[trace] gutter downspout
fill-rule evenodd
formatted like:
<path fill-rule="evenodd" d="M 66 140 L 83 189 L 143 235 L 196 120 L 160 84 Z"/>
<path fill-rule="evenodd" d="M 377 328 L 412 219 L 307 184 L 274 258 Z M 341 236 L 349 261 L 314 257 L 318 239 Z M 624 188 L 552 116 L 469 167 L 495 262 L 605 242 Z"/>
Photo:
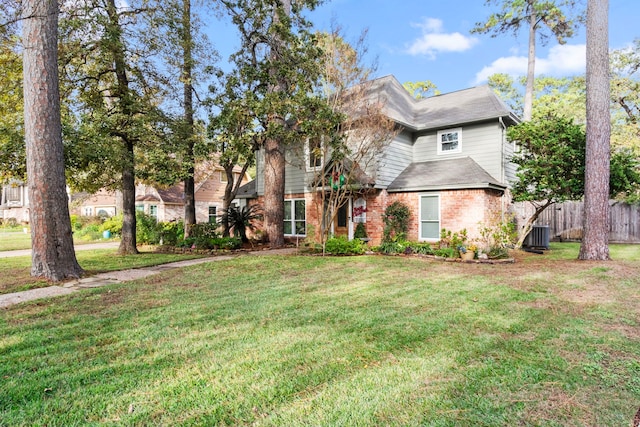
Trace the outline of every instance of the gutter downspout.
<path fill-rule="evenodd" d="M 505 171 L 506 167 L 505 150 L 505 146 L 506 130 L 507 128 L 503 120 L 503 117 L 499 117 L 499 122 L 502 127 L 501 132 L 501 183 L 505 184 L 505 179 L 506 175 Z M 507 185 L 507 188 L 503 194 L 501 198 L 501 221 L 504 222 L 505 218 L 505 197 L 509 189 Z"/>

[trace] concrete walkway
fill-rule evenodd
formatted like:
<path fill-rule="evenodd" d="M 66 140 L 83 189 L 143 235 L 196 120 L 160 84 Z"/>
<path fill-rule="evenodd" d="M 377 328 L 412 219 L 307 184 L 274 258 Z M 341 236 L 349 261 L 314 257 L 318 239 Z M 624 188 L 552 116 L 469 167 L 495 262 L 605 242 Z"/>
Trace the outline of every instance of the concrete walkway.
<path fill-rule="evenodd" d="M 15 293 L 0 295 L 0 309 L 24 302 L 70 294 L 88 288 L 93 288 L 140 279 L 157 274 L 167 270 L 210 262 L 223 261 L 232 259 L 239 255 L 223 255 L 168 263 L 149 267 L 101 273 L 88 277 L 70 280 L 62 284 Z M 284 248 L 286 249 L 255 251 L 245 253 L 254 256 L 279 255 L 288 255 L 297 253 L 297 248 Z M 117 247 L 117 243 L 113 247 Z"/>

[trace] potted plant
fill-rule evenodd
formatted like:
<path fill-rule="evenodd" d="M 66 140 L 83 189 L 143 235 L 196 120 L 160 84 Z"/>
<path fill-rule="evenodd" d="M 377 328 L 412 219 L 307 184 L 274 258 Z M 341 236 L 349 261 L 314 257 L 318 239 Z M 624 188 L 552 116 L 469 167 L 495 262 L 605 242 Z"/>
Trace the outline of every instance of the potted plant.
<path fill-rule="evenodd" d="M 458 246 L 458 250 L 461 258 L 465 261 L 470 261 L 474 259 L 478 248 L 475 244 L 462 244 Z"/>

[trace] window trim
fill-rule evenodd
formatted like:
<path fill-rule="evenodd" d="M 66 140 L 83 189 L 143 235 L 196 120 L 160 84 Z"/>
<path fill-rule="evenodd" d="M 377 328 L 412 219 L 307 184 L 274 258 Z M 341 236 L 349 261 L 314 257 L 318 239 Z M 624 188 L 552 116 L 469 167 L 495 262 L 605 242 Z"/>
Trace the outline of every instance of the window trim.
<path fill-rule="evenodd" d="M 428 242 L 436 242 L 440 240 L 439 235 L 440 237 L 439 230 L 441 230 L 442 217 L 441 206 L 441 198 L 440 194 L 436 193 L 423 193 L 418 195 L 418 240 Z M 437 199 L 438 207 L 438 217 L 437 224 L 438 236 L 435 238 L 426 238 L 422 237 L 423 233 L 423 222 L 436 222 L 434 221 L 423 221 L 422 216 L 422 197 L 431 197 Z"/>
<path fill-rule="evenodd" d="M 289 221 L 291 224 L 291 229 L 292 233 L 290 234 L 285 233 L 284 235 L 288 237 L 305 237 L 307 228 L 306 227 L 307 223 L 306 216 L 306 199 L 302 198 L 294 198 L 292 199 L 285 199 L 284 201 L 285 205 L 288 201 L 291 205 L 291 218 L 289 219 L 283 218 L 283 222 Z M 304 220 L 296 220 L 295 204 L 298 200 L 304 202 Z M 304 234 L 296 234 L 296 222 L 304 222 Z"/>
<path fill-rule="evenodd" d="M 216 225 L 218 222 L 218 206 L 216 205 L 209 205 L 207 209 L 207 215 L 208 215 L 207 219 L 209 224 L 215 223 Z M 211 211 L 212 207 L 215 211 L 213 215 L 211 213 Z M 212 216 L 214 219 L 214 222 L 211 221 Z"/>
<path fill-rule="evenodd" d="M 314 171 L 321 170 L 324 166 L 324 157 L 322 154 L 319 158 L 319 165 L 312 166 L 310 163 L 311 161 L 311 148 L 310 144 L 313 139 L 319 139 L 320 146 L 320 150 L 324 152 L 324 140 L 321 136 L 316 138 L 307 138 L 304 146 L 305 154 L 305 167 L 307 171 Z"/>
<path fill-rule="evenodd" d="M 462 127 L 455 128 L 445 129 L 437 131 L 436 142 L 437 140 L 437 154 L 440 155 L 456 154 L 462 152 Z M 457 141 L 458 143 L 456 150 L 443 150 L 442 147 L 443 144 L 441 138 L 443 134 L 449 134 L 452 133 L 457 133 L 458 137 Z"/>
<path fill-rule="evenodd" d="M 155 218 L 158 221 L 159 209 L 158 205 L 154 204 L 150 204 L 148 207 L 148 215 Z M 155 209 L 155 213 L 153 212 Z"/>

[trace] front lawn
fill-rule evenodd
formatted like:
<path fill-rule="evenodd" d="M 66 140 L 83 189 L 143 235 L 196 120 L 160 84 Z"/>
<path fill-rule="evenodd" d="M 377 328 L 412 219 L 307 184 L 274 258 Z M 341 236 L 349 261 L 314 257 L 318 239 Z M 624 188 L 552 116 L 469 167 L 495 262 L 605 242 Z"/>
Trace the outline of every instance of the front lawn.
<path fill-rule="evenodd" d="M 26 249 L 31 249 L 31 240 L 30 233 L 26 233 L 21 230 L 19 231 L 14 229 L 4 228 L 0 228 L 0 251 L 6 251 Z"/>
<path fill-rule="evenodd" d="M 78 262 L 88 275 L 103 272 L 145 267 L 189 259 L 202 257 L 197 255 L 170 254 L 151 252 L 142 252 L 136 255 L 117 255 L 114 249 L 98 249 L 92 250 L 75 251 Z M 17 257 L 3 258 L 0 263 L 0 294 L 4 294 L 23 291 L 53 285 L 48 280 L 36 279 L 30 276 L 31 262 L 31 255 Z"/>
<path fill-rule="evenodd" d="M 610 262 L 578 262 L 573 247 L 555 246 L 548 256 L 521 254 L 515 264 L 497 265 L 452 263 L 405 257 L 246 256 L 171 271 L 139 281 L 79 292 L 70 296 L 11 307 L 0 313 L 0 425 L 16 426 L 75 425 L 103 425 L 410 426 L 627 426 L 640 406 L 640 261 L 633 259 Z M 574 252 L 573 257 L 555 255 L 565 250 Z"/>

